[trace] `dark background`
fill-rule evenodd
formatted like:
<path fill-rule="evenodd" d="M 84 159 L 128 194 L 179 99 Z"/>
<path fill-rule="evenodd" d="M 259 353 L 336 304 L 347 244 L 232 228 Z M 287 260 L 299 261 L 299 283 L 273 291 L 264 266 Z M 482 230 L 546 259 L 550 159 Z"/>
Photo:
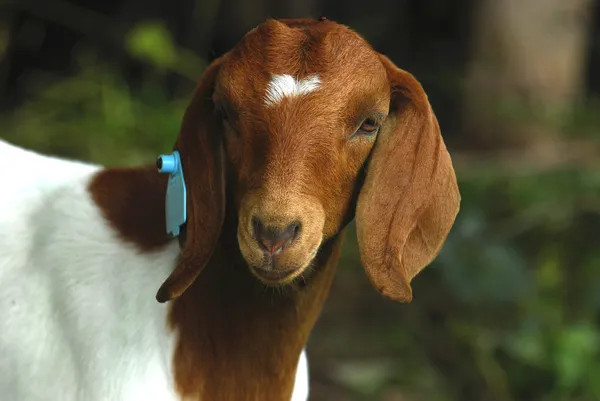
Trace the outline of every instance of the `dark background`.
<path fill-rule="evenodd" d="M 111 165 L 149 163 L 161 152 L 170 149 L 194 84 L 209 61 L 231 48 L 244 33 L 269 17 L 327 17 L 355 28 L 376 48 L 422 81 L 436 113 L 455 164 L 463 199 L 460 215 L 439 258 L 414 281 L 414 303 L 405 306 L 382 299 L 370 286 L 361 267 L 351 226 L 333 290 L 309 344 L 313 400 L 456 401 L 551 401 L 600 400 L 600 59 L 600 0 L 352 0 L 344 1 L 142 0 L 0 0 L 0 137 L 38 151 Z"/>

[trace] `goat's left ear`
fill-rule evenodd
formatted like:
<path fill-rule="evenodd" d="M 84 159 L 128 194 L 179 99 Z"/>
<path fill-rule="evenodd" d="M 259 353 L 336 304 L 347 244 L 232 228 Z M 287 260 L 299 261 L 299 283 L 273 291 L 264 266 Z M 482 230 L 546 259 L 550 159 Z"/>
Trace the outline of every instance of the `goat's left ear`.
<path fill-rule="evenodd" d="M 184 237 L 179 239 L 182 247 L 175 269 L 158 290 L 156 298 L 159 302 L 165 302 L 181 295 L 195 280 L 211 257 L 222 229 L 225 213 L 224 153 L 222 143 L 222 124 L 214 111 L 213 94 L 215 81 L 224 56 L 207 67 L 195 91 L 183 118 L 176 146 L 181 156 L 183 171 L 187 187 L 187 220 Z"/>
<path fill-rule="evenodd" d="M 387 57 L 380 55 L 381 61 L 386 69 L 391 91 L 390 113 L 376 140 L 367 169 L 366 177 L 358 199 L 356 214 L 357 233 L 361 259 L 371 283 L 386 297 L 403 302 L 410 302 L 412 298 L 411 280 L 437 256 L 453 224 L 459 209 L 460 196 L 450 156 L 441 137 L 439 126 L 422 86 L 412 75 L 396 67 Z"/>

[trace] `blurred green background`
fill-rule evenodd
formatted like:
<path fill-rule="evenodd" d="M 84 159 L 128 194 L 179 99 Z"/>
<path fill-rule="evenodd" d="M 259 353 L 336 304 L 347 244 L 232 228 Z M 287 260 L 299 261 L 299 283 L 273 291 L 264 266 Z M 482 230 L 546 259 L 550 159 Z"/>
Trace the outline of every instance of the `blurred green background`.
<path fill-rule="evenodd" d="M 158 153 L 170 150 L 195 83 L 209 61 L 231 48 L 244 33 L 268 17 L 317 17 L 321 15 L 351 26 L 403 68 L 415 74 L 427 90 L 455 164 L 463 199 L 459 217 L 438 259 L 414 280 L 414 301 L 408 305 L 395 304 L 380 297 L 370 286 L 361 267 L 352 226 L 329 300 L 309 343 L 313 400 L 454 401 L 600 401 L 600 103 L 600 1 L 588 0 L 304 0 L 186 0 L 165 2 L 158 0 L 0 0 L 0 137 L 38 151 L 110 165 L 151 164 Z"/>

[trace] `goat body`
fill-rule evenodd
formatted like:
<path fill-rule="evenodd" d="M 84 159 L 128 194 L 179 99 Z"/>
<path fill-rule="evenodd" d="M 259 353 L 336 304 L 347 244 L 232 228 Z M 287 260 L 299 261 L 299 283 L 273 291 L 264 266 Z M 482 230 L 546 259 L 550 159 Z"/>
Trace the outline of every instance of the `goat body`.
<path fill-rule="evenodd" d="M 331 21 L 269 20 L 249 33 L 231 52 L 212 63 L 206 70 L 187 109 L 175 147 L 180 151 L 188 198 L 187 222 L 177 240 L 166 237 L 164 219 L 166 178 L 153 167 L 107 168 L 40 155 L 0 141 L 0 317 L 0 394 L 9 401 L 63 400 L 67 401 L 134 400 L 305 400 L 308 395 L 308 368 L 304 348 L 333 280 L 345 225 L 356 215 L 359 246 L 367 275 L 377 290 L 390 299 L 406 302 L 413 298 L 409 281 L 437 255 L 457 214 L 460 199 L 452 165 L 425 94 L 414 78 L 371 49 L 359 35 Z"/>
<path fill-rule="evenodd" d="M 118 231 L 109 225 L 90 193 L 90 185 L 107 171 L 96 166 L 43 156 L 0 141 L 0 166 L 6 174 L 2 175 L 2 195 L 0 199 L 0 311 L 0 388 L 4 400 L 181 400 L 173 384 L 174 354 L 178 336 L 168 326 L 169 306 L 153 300 L 157 285 L 172 271 L 179 251 L 177 241 L 166 242 L 159 249 L 142 252 L 139 246 L 122 240 Z M 148 209 L 146 202 L 156 202 L 155 212 L 161 210 L 162 193 L 150 193 L 157 188 L 143 188 L 145 175 L 161 178 L 147 169 L 136 172 L 128 183 L 132 188 L 107 195 L 126 201 L 133 200 L 128 213 L 143 210 L 130 223 L 144 225 L 153 220 L 159 228 L 162 215 L 144 215 Z M 240 300 L 229 299 L 226 289 L 222 292 L 212 290 L 205 317 L 198 316 L 199 330 L 217 329 L 216 319 L 233 331 L 223 339 L 235 337 L 242 343 L 250 327 L 230 320 L 230 313 L 237 314 L 239 310 L 227 311 L 219 308 L 235 307 L 234 301 L 249 307 Z M 243 359 L 268 350 L 249 350 L 235 358 L 232 346 L 226 344 L 223 350 L 209 350 L 217 358 L 226 358 L 229 370 L 207 373 L 205 377 L 221 374 L 214 384 L 223 386 L 215 395 L 233 391 L 236 366 L 250 365 Z M 298 373 L 300 380 L 293 400 L 305 399 L 307 390 L 306 360 L 303 355 Z M 258 372 L 246 372 L 248 381 Z M 268 385 L 271 379 L 266 377 L 260 380 Z M 140 191 L 150 198 L 144 199 L 139 196 Z M 153 234 L 160 238 L 163 234 L 158 231 Z M 270 333 L 264 333 L 267 341 Z"/>

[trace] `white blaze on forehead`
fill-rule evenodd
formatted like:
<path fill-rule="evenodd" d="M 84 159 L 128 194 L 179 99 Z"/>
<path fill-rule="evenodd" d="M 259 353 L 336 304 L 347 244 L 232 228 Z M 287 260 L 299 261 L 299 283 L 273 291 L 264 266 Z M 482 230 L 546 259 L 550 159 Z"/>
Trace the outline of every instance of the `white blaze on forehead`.
<path fill-rule="evenodd" d="M 265 102 L 268 106 L 276 104 L 282 101 L 286 97 L 294 97 L 307 94 L 319 88 L 321 83 L 319 78 L 317 75 L 313 75 L 300 80 L 295 79 L 293 76 L 285 74 L 283 75 L 272 74 L 272 78 L 267 87 Z"/>

